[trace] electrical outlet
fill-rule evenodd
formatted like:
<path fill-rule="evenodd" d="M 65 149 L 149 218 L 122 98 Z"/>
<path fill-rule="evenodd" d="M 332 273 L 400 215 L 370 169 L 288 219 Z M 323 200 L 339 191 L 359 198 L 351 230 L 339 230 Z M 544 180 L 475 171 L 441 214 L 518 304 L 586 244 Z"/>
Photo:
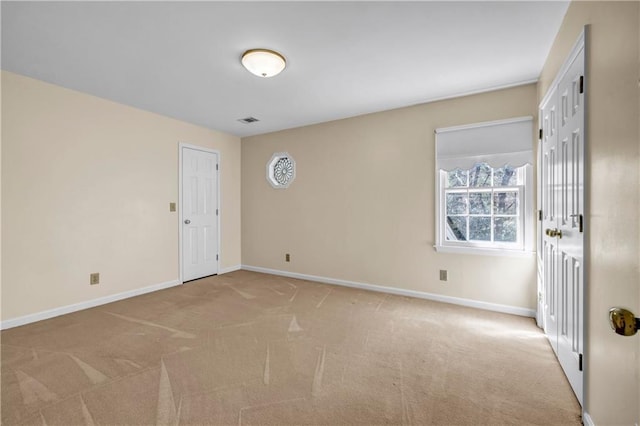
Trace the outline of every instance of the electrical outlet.
<path fill-rule="evenodd" d="M 448 271 L 446 270 L 441 270 L 439 271 L 440 281 L 447 281 L 448 279 Z"/>
<path fill-rule="evenodd" d="M 174 202 L 170 202 L 169 209 L 170 212 L 175 212 L 176 210 L 176 203 Z"/>
<path fill-rule="evenodd" d="M 290 255 L 291 254 L 287 253 L 285 255 L 285 260 L 286 262 L 290 262 Z"/>
<path fill-rule="evenodd" d="M 90 285 L 95 285 L 99 284 L 99 273 L 91 273 L 90 276 Z"/>

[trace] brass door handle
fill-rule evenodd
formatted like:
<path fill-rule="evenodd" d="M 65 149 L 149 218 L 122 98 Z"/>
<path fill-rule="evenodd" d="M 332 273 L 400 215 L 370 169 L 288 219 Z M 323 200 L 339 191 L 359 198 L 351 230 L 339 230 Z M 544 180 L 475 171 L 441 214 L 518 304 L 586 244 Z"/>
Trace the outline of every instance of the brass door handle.
<path fill-rule="evenodd" d="M 610 309 L 609 314 L 610 324 L 612 328 L 617 334 L 625 336 L 631 336 L 637 333 L 640 328 L 640 318 L 636 318 L 632 311 L 625 309 L 616 307 Z"/>
<path fill-rule="evenodd" d="M 558 238 L 562 238 L 562 231 L 558 229 L 555 229 L 547 228 L 545 232 L 546 235 L 553 238 L 558 237 Z"/>

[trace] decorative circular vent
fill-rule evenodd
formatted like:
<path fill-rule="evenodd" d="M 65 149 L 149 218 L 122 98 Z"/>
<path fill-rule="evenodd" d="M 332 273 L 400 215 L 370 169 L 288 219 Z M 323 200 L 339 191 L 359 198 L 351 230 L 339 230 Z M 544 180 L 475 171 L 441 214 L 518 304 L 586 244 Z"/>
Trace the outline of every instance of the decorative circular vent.
<path fill-rule="evenodd" d="M 267 165 L 267 179 L 274 188 L 281 189 L 287 188 L 292 183 L 295 178 L 295 160 L 286 152 L 280 152 L 278 153 L 274 153 Z"/>

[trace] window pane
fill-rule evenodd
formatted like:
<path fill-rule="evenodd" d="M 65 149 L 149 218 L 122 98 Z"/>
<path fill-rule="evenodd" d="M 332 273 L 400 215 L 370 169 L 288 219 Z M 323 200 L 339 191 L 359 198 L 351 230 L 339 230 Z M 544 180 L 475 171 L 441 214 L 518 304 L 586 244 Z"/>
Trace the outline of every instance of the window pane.
<path fill-rule="evenodd" d="M 495 218 L 494 240 L 497 242 L 517 242 L 517 218 L 513 217 L 501 217 L 499 218 Z"/>
<path fill-rule="evenodd" d="M 496 248 L 507 249 L 524 247 L 522 232 L 524 225 L 523 220 L 525 203 L 521 204 L 520 199 L 525 193 L 530 177 L 526 168 L 531 166 L 514 167 L 509 165 L 493 168 L 487 163 L 479 162 L 466 171 L 458 169 L 450 171 L 440 170 L 437 175 L 445 182 L 440 181 L 444 205 L 440 212 L 440 217 L 444 222 L 444 234 L 439 244 L 447 242 L 450 247 Z"/>
<path fill-rule="evenodd" d="M 446 208 L 448 214 L 463 214 L 467 213 L 467 193 L 446 193 Z"/>
<path fill-rule="evenodd" d="M 518 191 L 495 191 L 494 194 L 494 214 L 510 214 L 516 215 L 518 212 Z"/>
<path fill-rule="evenodd" d="M 491 217 L 469 217 L 469 239 L 479 241 L 491 241 Z"/>
<path fill-rule="evenodd" d="M 492 185 L 491 178 L 491 168 L 488 164 L 484 163 L 480 163 L 475 165 L 469 172 L 469 187 L 488 187 Z"/>
<path fill-rule="evenodd" d="M 476 193 L 469 193 L 469 206 L 470 214 L 491 214 L 491 192 L 480 192 Z"/>
<path fill-rule="evenodd" d="M 456 187 L 467 187 L 467 171 L 459 170 L 460 169 L 448 172 L 447 173 L 447 181 L 448 185 L 447 186 L 451 188 Z"/>
<path fill-rule="evenodd" d="M 467 222 L 465 216 L 447 216 L 446 240 L 451 241 L 466 241 L 467 229 Z"/>
<path fill-rule="evenodd" d="M 501 168 L 495 169 L 494 168 L 493 186 L 514 186 L 518 184 L 518 176 L 517 169 L 507 165 Z"/>

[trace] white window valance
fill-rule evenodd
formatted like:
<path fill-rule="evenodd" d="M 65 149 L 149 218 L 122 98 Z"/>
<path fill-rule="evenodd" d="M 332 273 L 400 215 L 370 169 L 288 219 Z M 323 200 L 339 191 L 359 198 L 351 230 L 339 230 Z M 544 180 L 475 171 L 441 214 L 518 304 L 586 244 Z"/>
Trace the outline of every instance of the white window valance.
<path fill-rule="evenodd" d="M 533 164 L 533 117 L 521 117 L 512 119 L 436 129 L 436 160 L 438 169 L 449 171 L 457 169 L 468 170 L 478 163 L 486 163 L 495 168 L 499 168 L 507 164 L 513 167 L 519 167 L 526 164 Z"/>

